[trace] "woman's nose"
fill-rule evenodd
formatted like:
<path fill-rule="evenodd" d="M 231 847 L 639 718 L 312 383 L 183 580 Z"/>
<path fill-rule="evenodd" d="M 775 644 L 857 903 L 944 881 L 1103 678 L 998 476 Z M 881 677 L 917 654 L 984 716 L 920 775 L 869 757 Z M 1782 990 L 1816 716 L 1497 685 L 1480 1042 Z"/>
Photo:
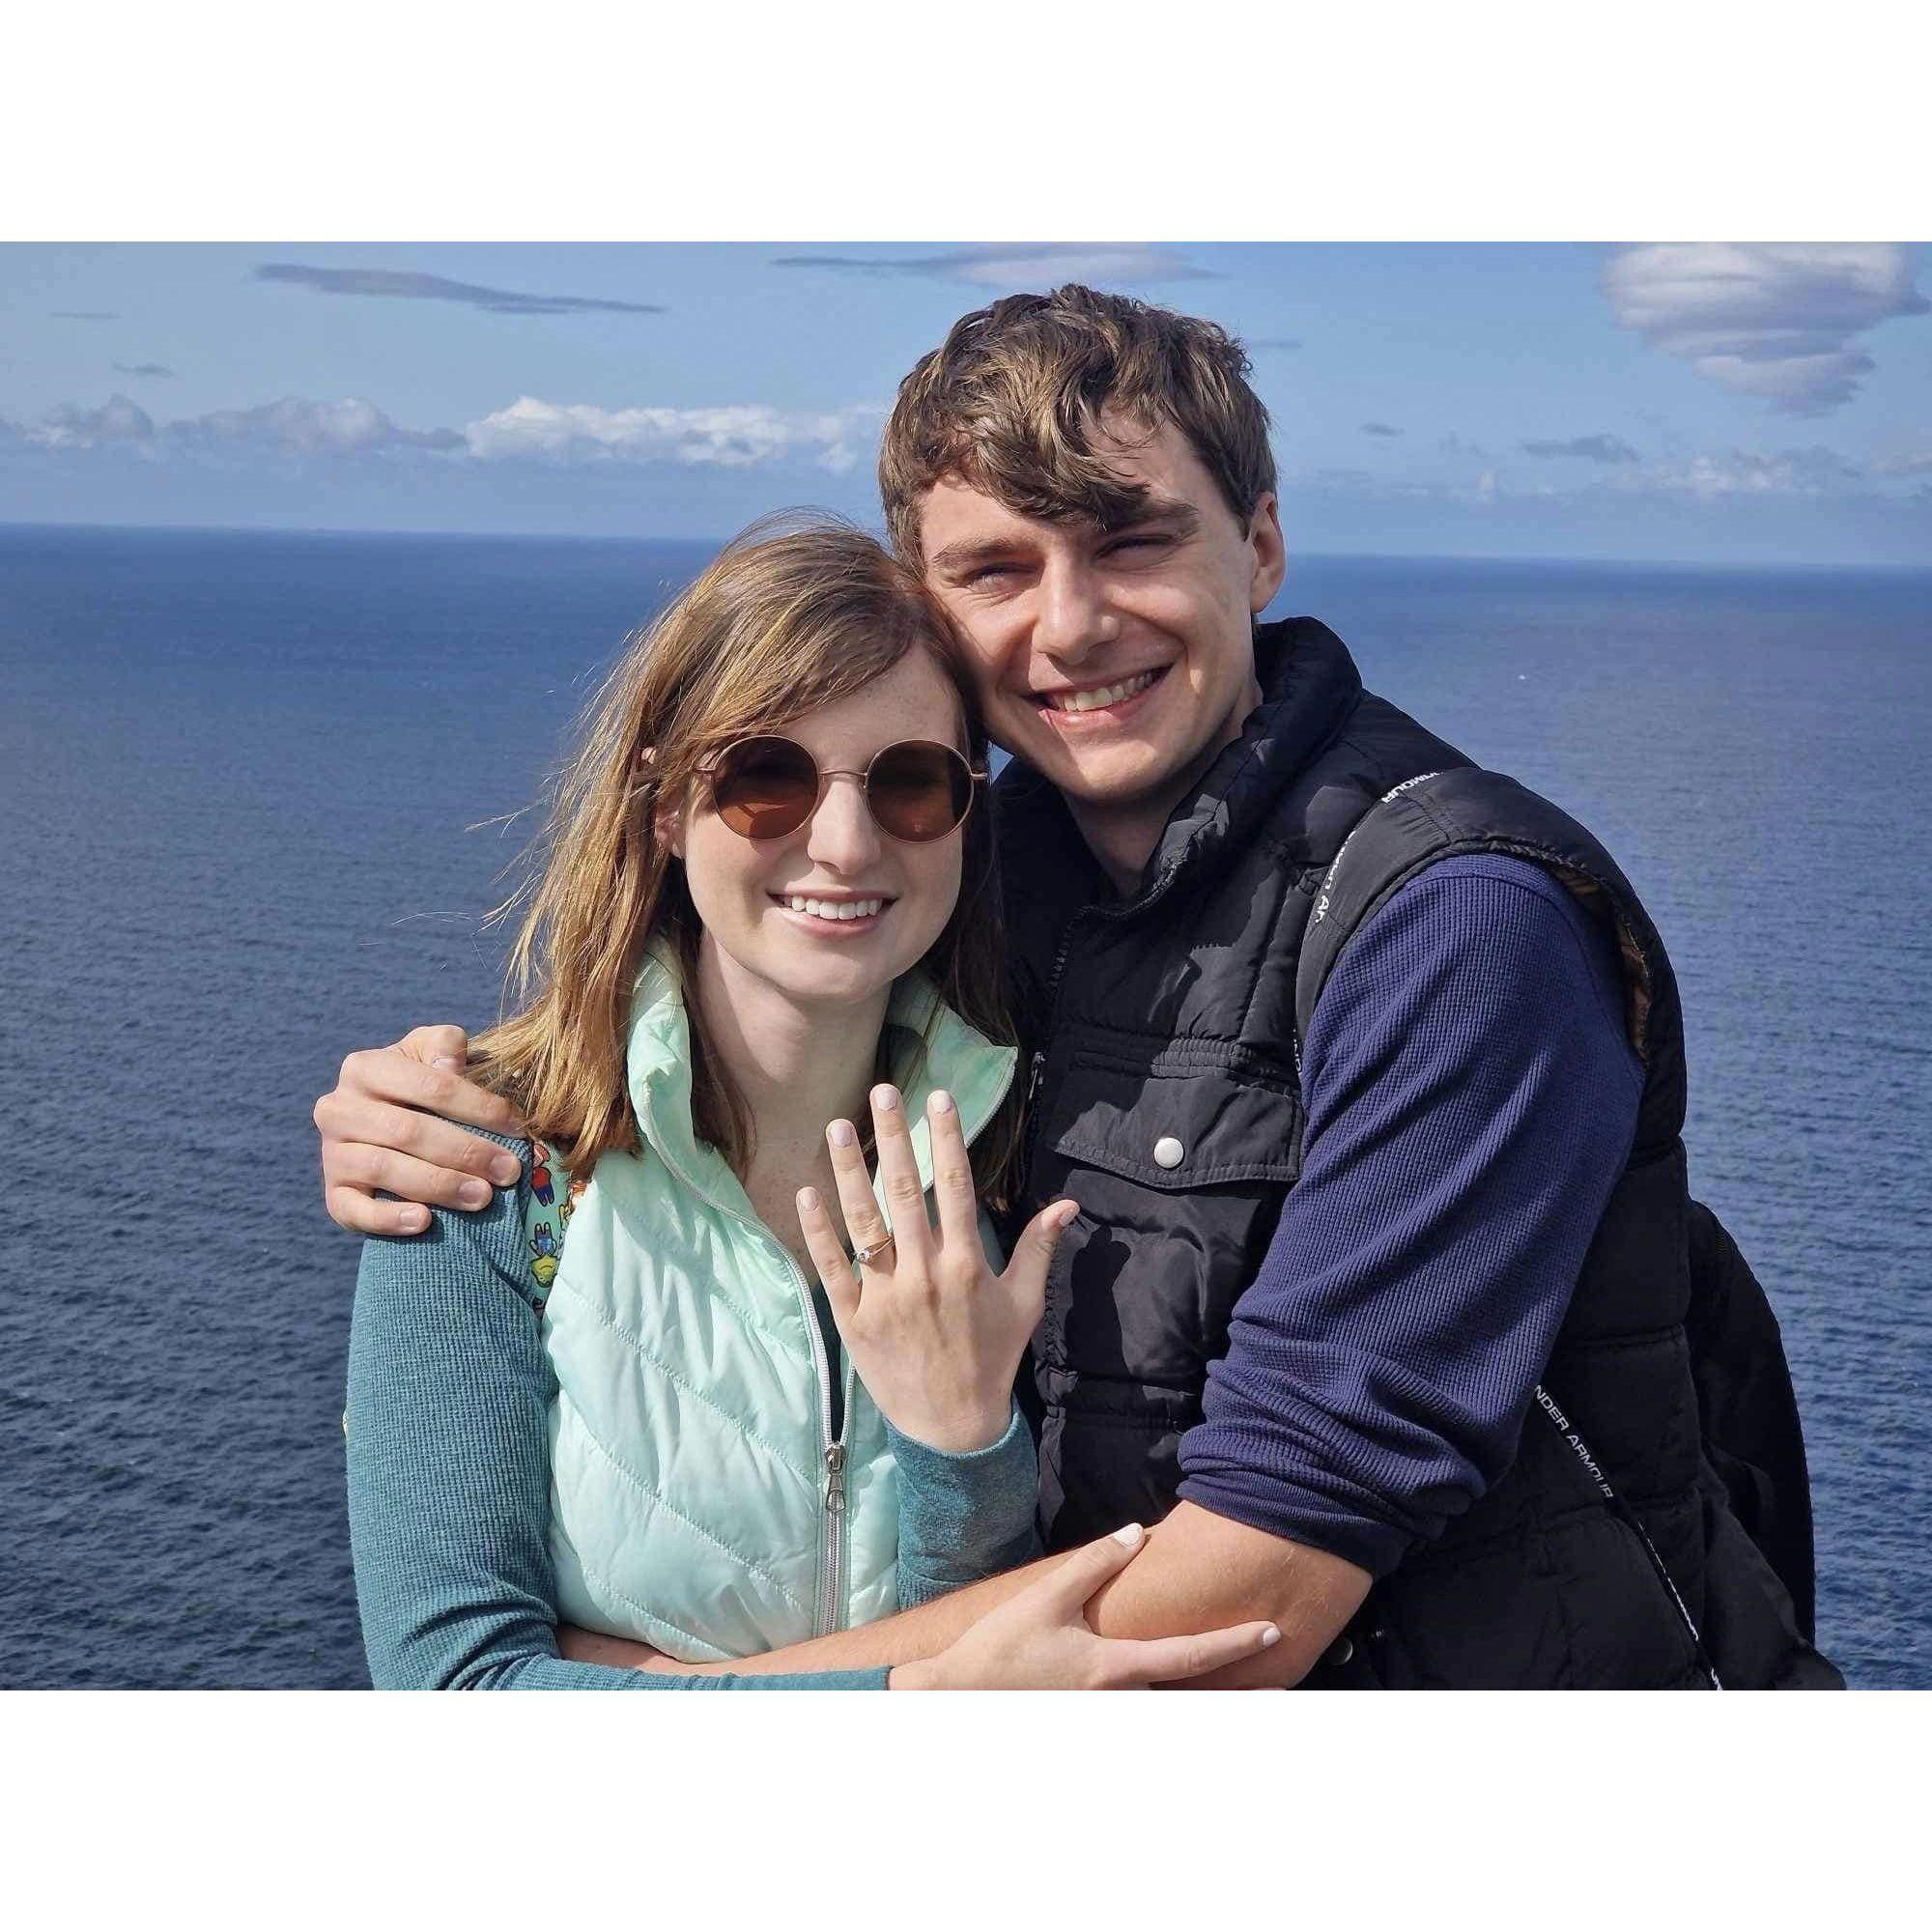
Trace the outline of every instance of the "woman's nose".
<path fill-rule="evenodd" d="M 879 850 L 879 836 L 866 798 L 863 779 L 854 774 L 829 774 L 824 791 L 810 826 L 808 852 L 814 861 L 845 874 L 856 874 L 875 860 Z"/>

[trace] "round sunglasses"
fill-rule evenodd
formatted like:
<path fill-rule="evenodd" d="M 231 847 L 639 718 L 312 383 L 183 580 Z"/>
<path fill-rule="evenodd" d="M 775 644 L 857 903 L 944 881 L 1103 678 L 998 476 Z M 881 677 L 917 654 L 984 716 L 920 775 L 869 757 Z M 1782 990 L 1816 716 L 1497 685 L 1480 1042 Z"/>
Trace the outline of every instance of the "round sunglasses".
<path fill-rule="evenodd" d="M 917 843 L 935 841 L 960 827 L 971 810 L 977 787 L 986 777 L 954 749 L 935 741 L 906 740 L 880 749 L 863 771 L 821 770 L 807 748 L 782 736 L 760 735 L 732 742 L 703 772 L 715 810 L 729 831 L 753 840 L 788 837 L 812 817 L 832 778 L 845 775 L 859 780 L 872 818 L 882 832 L 898 841 Z"/>

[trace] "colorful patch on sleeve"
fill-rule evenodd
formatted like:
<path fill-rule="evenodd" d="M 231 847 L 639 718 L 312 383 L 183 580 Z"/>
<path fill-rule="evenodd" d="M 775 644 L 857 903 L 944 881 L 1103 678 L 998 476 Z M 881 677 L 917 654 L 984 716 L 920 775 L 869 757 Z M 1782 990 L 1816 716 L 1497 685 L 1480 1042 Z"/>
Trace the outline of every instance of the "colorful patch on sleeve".
<path fill-rule="evenodd" d="M 564 1233 L 585 1182 L 573 1179 L 543 1142 L 531 1142 L 528 1159 L 529 1187 L 525 1197 L 526 1236 L 529 1273 L 539 1292 L 536 1303 L 539 1312 L 559 1268 Z"/>

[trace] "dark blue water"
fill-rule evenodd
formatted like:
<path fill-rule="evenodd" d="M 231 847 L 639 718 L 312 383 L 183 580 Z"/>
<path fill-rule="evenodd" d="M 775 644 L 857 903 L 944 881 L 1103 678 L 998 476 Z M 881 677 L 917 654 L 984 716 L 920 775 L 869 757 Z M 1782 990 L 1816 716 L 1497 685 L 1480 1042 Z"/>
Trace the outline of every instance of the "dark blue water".
<path fill-rule="evenodd" d="M 477 930 L 525 827 L 495 823 L 526 804 L 602 662 L 704 552 L 667 544 L 28 530 L 0 530 L 0 1083 L 15 1165 L 0 1343 L 5 1532 L 0 1537 L 0 1685 L 355 1685 L 363 1682 L 342 1509 L 341 1391 L 355 1244 L 323 1219 L 308 1110 L 345 1052 L 430 1018 L 480 1023 L 495 1011 L 497 943 Z M 1932 1685 L 1932 1478 L 1924 1452 L 1932 1365 L 1932 950 L 1922 867 L 1932 783 L 1932 574 L 1782 574 L 1331 559 L 1297 565 L 1280 608 L 1319 613 L 1350 642 L 1371 683 L 1474 755 L 1556 797 L 1615 849 L 1664 931 L 1684 985 L 1692 1066 L 1692 1176 L 1760 1268 L 1782 1320 L 1807 1424 L 1819 1522 L 1821 1641 L 1858 1685 Z"/>

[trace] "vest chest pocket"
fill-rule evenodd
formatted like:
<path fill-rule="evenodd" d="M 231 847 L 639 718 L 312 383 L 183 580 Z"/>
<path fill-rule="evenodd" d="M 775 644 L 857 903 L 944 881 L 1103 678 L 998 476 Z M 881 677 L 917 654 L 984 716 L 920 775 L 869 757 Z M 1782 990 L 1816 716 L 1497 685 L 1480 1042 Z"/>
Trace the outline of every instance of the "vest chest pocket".
<path fill-rule="evenodd" d="M 1233 1065 L 1222 1054 L 1190 1053 L 1175 1041 L 1148 1060 L 1077 1045 L 1039 1127 L 1039 1143 L 1071 1163 L 1093 1167 L 1167 1194 L 1252 1180 L 1289 1186 L 1297 1173 L 1302 1110 L 1293 1079 Z"/>
<path fill-rule="evenodd" d="M 1197 1404 L 1208 1362 L 1226 1351 L 1228 1320 L 1272 1236 L 1283 1199 L 1298 1171 L 1301 1111 L 1293 1084 L 1179 1041 L 1136 1058 L 1126 1043 L 1061 1042 L 1067 1061 L 1037 1125 L 1031 1193 L 1038 1200 L 1063 1192 L 1079 1201 L 1081 1212 L 1057 1251 L 1037 1350 L 1045 1401 L 1073 1408 L 1116 1406 L 1136 1384 L 1148 1395 L 1166 1390 Z"/>

